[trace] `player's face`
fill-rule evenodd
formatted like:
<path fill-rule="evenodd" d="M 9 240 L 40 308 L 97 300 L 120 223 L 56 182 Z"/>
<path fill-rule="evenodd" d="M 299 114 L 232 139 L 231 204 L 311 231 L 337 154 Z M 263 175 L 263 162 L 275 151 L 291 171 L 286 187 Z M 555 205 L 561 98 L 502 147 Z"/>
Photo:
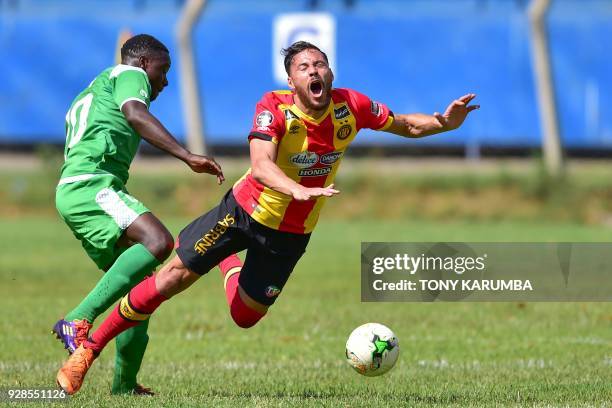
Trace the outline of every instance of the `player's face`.
<path fill-rule="evenodd" d="M 156 99 L 159 94 L 168 84 L 166 75 L 170 68 L 171 62 L 169 55 L 166 53 L 162 53 L 151 57 L 141 59 L 141 65 L 147 74 L 152 88 L 151 96 L 150 100 L 152 101 Z"/>
<path fill-rule="evenodd" d="M 288 80 L 289 87 L 294 90 L 299 100 L 306 109 L 313 111 L 320 111 L 328 108 L 331 98 L 332 83 L 334 78 L 331 70 L 322 53 L 313 49 L 307 49 L 294 56 L 290 68 L 290 74 Z"/>

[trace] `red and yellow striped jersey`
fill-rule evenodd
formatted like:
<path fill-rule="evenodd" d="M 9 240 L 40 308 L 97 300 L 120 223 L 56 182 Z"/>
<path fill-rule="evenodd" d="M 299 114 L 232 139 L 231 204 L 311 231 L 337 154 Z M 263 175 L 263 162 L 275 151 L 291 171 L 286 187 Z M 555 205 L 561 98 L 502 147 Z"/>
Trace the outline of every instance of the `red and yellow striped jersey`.
<path fill-rule="evenodd" d="M 305 187 L 324 187 L 332 183 L 346 148 L 354 139 L 358 131 L 363 128 L 378 130 L 385 130 L 392 122 L 392 114 L 385 105 L 371 100 L 366 96 L 351 89 L 332 89 L 332 101 L 324 115 L 316 120 L 304 113 L 293 103 L 293 91 L 276 91 L 267 93 L 257 104 L 253 127 L 248 139 L 257 138 L 270 141 L 278 145 L 276 164 L 287 176 Z M 264 225 L 277 230 L 303 234 L 311 232 L 317 223 L 320 211 L 325 202 L 325 197 L 302 202 L 296 201 L 290 196 L 267 188 L 253 178 L 250 170 L 233 186 L 233 192 L 237 201 L 255 220 Z"/>

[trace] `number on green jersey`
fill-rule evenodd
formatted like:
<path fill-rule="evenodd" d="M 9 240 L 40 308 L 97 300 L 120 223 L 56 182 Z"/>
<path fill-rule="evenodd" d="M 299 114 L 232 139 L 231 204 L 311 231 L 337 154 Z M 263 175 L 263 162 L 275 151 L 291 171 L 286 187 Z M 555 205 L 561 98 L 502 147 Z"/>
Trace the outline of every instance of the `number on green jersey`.
<path fill-rule="evenodd" d="M 93 93 L 88 93 L 73 105 L 66 115 L 66 143 L 67 149 L 72 148 L 75 144 L 79 142 L 83 135 L 87 126 L 87 119 L 93 98 Z"/>

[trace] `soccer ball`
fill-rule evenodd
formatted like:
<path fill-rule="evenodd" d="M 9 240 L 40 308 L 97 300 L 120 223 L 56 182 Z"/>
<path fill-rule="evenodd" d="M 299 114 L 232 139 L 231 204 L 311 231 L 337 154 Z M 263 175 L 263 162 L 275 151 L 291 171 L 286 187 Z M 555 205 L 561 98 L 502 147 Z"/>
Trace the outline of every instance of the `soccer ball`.
<path fill-rule="evenodd" d="M 382 375 L 391 369 L 395 364 L 399 355 L 399 343 L 397 338 L 393 332 L 387 327 L 378 323 L 367 323 L 356 328 L 350 335 L 346 344 L 346 357 L 348 364 L 361 374 L 369 377 Z"/>

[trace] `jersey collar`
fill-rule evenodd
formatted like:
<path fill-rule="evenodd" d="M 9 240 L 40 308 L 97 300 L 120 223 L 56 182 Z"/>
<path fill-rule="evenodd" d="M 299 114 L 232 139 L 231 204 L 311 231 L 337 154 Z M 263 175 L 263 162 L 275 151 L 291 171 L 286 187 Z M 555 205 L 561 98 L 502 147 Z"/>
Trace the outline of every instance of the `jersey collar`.
<path fill-rule="evenodd" d="M 323 115 L 317 119 L 316 119 L 305 113 L 294 103 L 290 108 L 292 112 L 302 119 L 315 124 L 319 124 L 326 119 L 333 109 L 334 103 L 331 99 L 327 109 Z"/>

